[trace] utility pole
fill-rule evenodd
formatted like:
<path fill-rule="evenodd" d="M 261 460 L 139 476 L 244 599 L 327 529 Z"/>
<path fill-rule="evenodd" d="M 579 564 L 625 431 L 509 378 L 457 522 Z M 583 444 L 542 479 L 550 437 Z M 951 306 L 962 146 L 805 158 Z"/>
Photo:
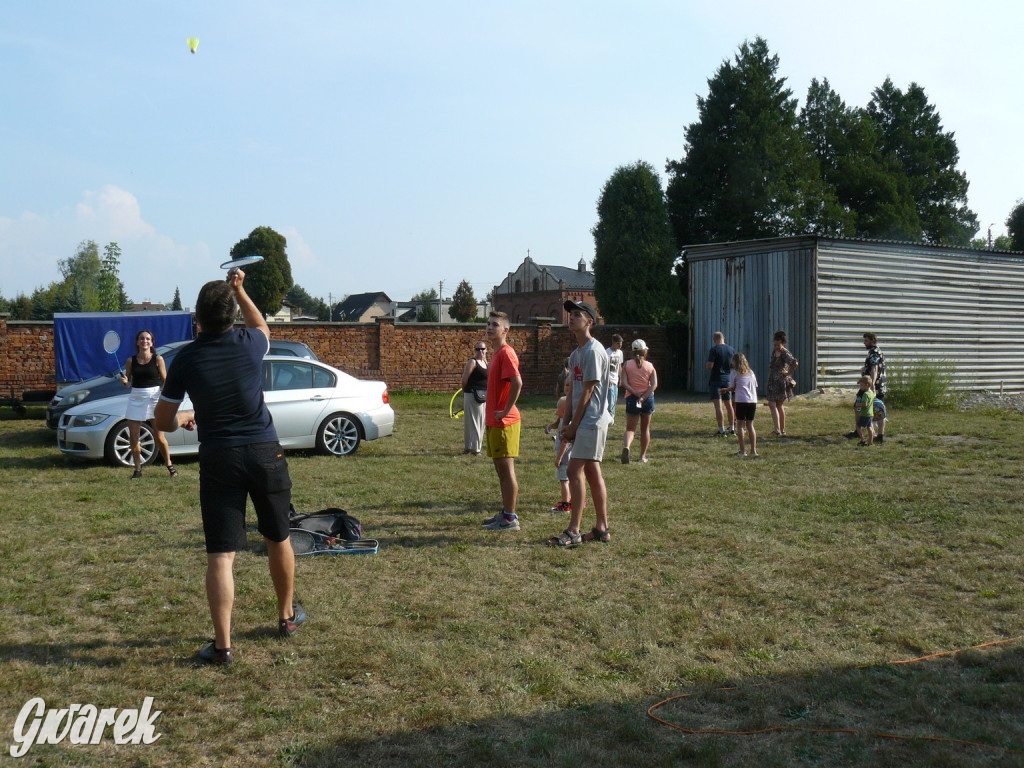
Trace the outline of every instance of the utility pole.
<path fill-rule="evenodd" d="M 441 309 L 443 301 L 443 288 L 444 282 L 442 279 L 439 283 L 438 312 L 437 310 L 437 320 L 440 324 L 441 320 Z"/>

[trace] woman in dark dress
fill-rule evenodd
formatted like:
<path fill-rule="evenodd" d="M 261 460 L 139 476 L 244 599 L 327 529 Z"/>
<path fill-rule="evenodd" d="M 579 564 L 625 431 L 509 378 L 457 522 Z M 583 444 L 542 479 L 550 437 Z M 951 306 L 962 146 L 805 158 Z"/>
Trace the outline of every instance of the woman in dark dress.
<path fill-rule="evenodd" d="M 780 330 L 773 335 L 773 350 L 770 360 L 769 372 L 766 384 L 766 396 L 774 424 L 773 434 L 786 436 L 786 419 L 784 403 L 792 398 L 794 383 L 792 377 L 799 364 L 797 360 L 786 347 L 787 339 L 786 333 Z"/>

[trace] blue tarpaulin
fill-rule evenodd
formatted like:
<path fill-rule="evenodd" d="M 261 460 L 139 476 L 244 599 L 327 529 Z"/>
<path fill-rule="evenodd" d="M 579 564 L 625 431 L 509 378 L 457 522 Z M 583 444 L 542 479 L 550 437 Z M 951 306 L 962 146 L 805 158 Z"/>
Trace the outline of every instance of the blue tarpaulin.
<path fill-rule="evenodd" d="M 193 338 L 191 313 L 187 311 L 144 311 L 136 312 L 54 313 L 54 343 L 56 380 L 61 383 L 75 382 L 123 368 L 126 360 L 135 353 L 135 337 L 142 329 L 153 333 L 155 346 Z M 104 337 L 110 331 L 115 331 L 120 338 L 120 344 L 112 354 L 104 349 Z"/>

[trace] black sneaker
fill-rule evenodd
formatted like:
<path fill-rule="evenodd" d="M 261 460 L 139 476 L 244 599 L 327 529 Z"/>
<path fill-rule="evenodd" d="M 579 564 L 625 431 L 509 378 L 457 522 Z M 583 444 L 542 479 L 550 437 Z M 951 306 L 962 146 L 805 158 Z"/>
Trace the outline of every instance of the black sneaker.
<path fill-rule="evenodd" d="M 215 640 L 210 640 L 207 644 L 202 647 L 198 653 L 199 658 L 204 662 L 208 663 L 225 665 L 233 663 L 234 659 L 232 650 L 230 648 L 224 649 L 218 649 L 215 645 Z"/>
<path fill-rule="evenodd" d="M 293 614 L 291 618 L 279 620 L 279 626 L 278 631 L 280 637 L 287 638 L 294 634 L 298 629 L 306 620 L 306 613 L 303 608 L 299 603 L 293 603 Z"/>
<path fill-rule="evenodd" d="M 849 439 L 853 439 L 859 437 L 858 433 L 855 430 L 851 432 L 845 434 L 845 438 Z"/>

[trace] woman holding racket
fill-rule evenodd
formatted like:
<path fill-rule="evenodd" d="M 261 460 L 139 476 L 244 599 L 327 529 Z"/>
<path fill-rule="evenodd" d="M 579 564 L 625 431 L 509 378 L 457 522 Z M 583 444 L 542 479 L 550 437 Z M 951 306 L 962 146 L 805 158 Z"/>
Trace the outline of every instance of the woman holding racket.
<path fill-rule="evenodd" d="M 474 356 L 467 361 L 462 374 L 461 385 L 463 392 L 464 430 L 464 454 L 480 455 L 481 451 L 485 422 L 485 405 L 487 382 L 487 348 L 485 340 L 477 340 L 474 346 Z"/>
<path fill-rule="evenodd" d="M 125 371 L 120 378 L 124 386 L 132 386 L 126 413 L 129 426 L 132 457 L 135 469 L 131 479 L 139 479 L 142 475 L 140 435 L 142 422 L 147 421 L 165 461 L 165 465 L 171 477 L 178 477 L 178 472 L 171 463 L 168 444 L 163 434 L 154 424 L 154 410 L 167 374 L 163 358 L 154 352 L 154 338 L 150 331 L 142 330 L 135 336 L 136 354 L 126 361 Z"/>

